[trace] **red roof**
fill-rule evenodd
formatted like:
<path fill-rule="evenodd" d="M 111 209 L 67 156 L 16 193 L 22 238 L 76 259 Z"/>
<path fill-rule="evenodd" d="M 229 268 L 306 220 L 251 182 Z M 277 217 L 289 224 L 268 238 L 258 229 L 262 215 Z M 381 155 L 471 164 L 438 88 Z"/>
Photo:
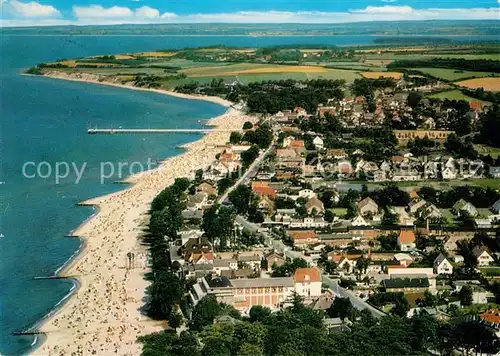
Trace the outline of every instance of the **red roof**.
<path fill-rule="evenodd" d="M 266 196 L 273 197 L 273 199 L 276 195 L 276 190 L 268 186 L 267 182 L 252 182 L 252 192 L 260 196 Z"/>
<path fill-rule="evenodd" d="M 301 231 L 289 231 L 289 233 L 291 237 L 294 241 L 299 240 L 316 239 L 318 238 L 316 232 L 309 230 L 305 230 Z"/>
<path fill-rule="evenodd" d="M 500 309 L 490 309 L 481 314 L 480 313 L 480 318 L 488 322 L 493 323 L 500 323 Z"/>
<path fill-rule="evenodd" d="M 295 273 L 294 276 L 294 281 L 297 282 L 301 283 L 308 282 L 321 282 L 321 275 L 320 271 L 316 268 L 298 268 Z"/>
<path fill-rule="evenodd" d="M 416 239 L 413 231 L 401 231 L 399 235 L 399 239 L 400 243 L 405 244 L 414 243 Z"/>

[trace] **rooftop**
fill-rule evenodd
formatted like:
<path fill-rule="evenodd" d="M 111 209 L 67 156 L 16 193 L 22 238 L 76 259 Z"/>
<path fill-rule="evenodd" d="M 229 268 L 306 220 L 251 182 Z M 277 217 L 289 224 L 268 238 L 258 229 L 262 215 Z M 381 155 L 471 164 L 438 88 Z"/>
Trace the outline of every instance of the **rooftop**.
<path fill-rule="evenodd" d="M 320 271 L 316 268 L 298 268 L 294 274 L 294 278 L 295 282 L 303 283 L 306 282 L 321 282 L 321 275 Z"/>

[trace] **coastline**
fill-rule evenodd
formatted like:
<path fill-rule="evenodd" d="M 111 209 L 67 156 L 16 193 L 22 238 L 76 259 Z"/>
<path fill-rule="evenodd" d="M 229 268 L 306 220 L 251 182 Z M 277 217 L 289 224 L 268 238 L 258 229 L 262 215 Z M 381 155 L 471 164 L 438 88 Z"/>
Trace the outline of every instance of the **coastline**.
<path fill-rule="evenodd" d="M 79 237 L 83 242 L 79 250 L 59 269 L 57 276 L 75 280 L 75 288 L 48 314 L 29 329 L 40 333 L 36 347 L 30 350 L 30 354 L 41 353 L 49 355 L 70 354 L 99 354 L 140 355 L 142 345 L 135 343 L 138 336 L 161 330 L 164 326 L 163 322 L 150 320 L 140 312 L 144 304 L 145 290 L 149 283 L 143 278 L 147 270 L 147 249 L 141 245 L 140 236 L 148 221 L 148 213 L 151 201 L 160 191 L 172 183 L 176 177 L 193 176 L 197 169 L 207 167 L 215 158 L 229 138 L 229 132 L 213 132 L 185 145 L 186 150 L 175 156 L 162 160 L 159 166 L 152 170 L 127 177 L 125 182 L 131 184 L 123 190 L 87 200 L 79 204 L 93 206 L 97 210 L 72 232 L 71 236 Z M 66 78 L 59 76 L 47 75 L 53 78 L 93 83 L 136 90 L 149 91 L 189 99 L 205 100 L 228 107 L 233 104 L 220 98 L 191 96 L 161 90 L 140 88 L 129 85 L 99 81 L 94 78 Z M 210 119 L 210 124 L 226 129 L 240 129 L 244 122 L 253 119 L 234 108 L 229 108 L 223 115 Z M 135 253 L 135 265 L 130 269 L 126 268 L 128 252 Z"/>
<path fill-rule="evenodd" d="M 125 84 L 102 80 L 102 77 L 97 75 L 80 72 L 68 74 L 68 73 L 56 71 L 49 71 L 42 75 L 22 74 L 39 77 L 46 77 L 54 79 L 59 79 L 80 82 L 111 86 L 120 88 L 158 93 L 184 99 L 193 100 L 201 100 L 217 104 L 228 108 L 233 106 L 233 103 L 227 100 L 214 96 L 193 95 L 180 93 L 172 91 L 159 89 L 145 88 L 135 86 L 129 83 Z"/>

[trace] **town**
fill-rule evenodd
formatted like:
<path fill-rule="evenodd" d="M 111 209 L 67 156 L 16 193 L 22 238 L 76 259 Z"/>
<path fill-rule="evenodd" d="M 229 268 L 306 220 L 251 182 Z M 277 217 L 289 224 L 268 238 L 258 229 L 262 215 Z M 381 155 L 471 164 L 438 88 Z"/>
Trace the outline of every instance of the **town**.
<path fill-rule="evenodd" d="M 180 178 L 153 201 L 149 230 L 151 234 L 150 248 L 153 272 L 166 268 L 168 277 L 153 278 L 147 310 L 151 317 L 169 320 L 169 327 L 194 331 L 218 324 L 237 326 L 242 316 L 261 321 L 262 315 L 301 307 L 317 312 L 328 331 L 338 333 L 354 328 L 365 313 L 376 319 L 390 316 L 431 318 L 434 323 L 454 321 L 456 331 L 474 327 L 478 339 L 466 345 L 463 336 L 449 336 L 438 343 L 454 342 L 452 349 L 494 351 L 500 322 L 500 288 L 497 279 L 500 275 L 500 246 L 497 241 L 500 227 L 500 158 L 479 152 L 479 148 L 500 146 L 498 139 L 500 113 L 497 105 L 425 98 L 419 90 L 423 78 L 406 76 L 398 80 L 383 78 L 357 80 L 347 86 L 342 81 L 264 82 L 240 102 L 250 111 L 261 113 L 254 122 L 246 121 L 242 132 L 234 132 L 208 169 L 196 171 L 194 177 Z M 234 98 L 243 90 L 233 83 L 225 87 Z M 357 96 L 344 96 L 345 89 Z"/>

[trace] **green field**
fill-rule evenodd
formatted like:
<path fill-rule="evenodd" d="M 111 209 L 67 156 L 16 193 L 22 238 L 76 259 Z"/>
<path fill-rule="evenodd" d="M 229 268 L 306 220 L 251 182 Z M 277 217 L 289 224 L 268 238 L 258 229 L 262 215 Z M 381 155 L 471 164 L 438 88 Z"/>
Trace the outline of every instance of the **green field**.
<path fill-rule="evenodd" d="M 471 181 L 470 182 L 469 184 L 483 187 L 489 187 L 495 189 L 500 190 L 500 179 L 496 179 L 492 178 L 493 179 L 484 178 L 486 179 L 479 179 Z"/>
<path fill-rule="evenodd" d="M 451 91 L 446 91 L 435 94 L 430 95 L 427 97 L 432 98 L 440 99 L 459 100 L 464 100 L 470 102 L 482 102 L 486 104 L 489 102 L 482 101 L 478 99 L 464 95 L 460 90 L 449 90 Z"/>
<path fill-rule="evenodd" d="M 435 77 L 450 81 L 458 81 L 467 78 L 474 78 L 487 77 L 493 73 L 485 72 L 461 71 L 453 69 L 435 68 L 410 68 L 419 71 L 423 73 L 431 75 Z"/>

